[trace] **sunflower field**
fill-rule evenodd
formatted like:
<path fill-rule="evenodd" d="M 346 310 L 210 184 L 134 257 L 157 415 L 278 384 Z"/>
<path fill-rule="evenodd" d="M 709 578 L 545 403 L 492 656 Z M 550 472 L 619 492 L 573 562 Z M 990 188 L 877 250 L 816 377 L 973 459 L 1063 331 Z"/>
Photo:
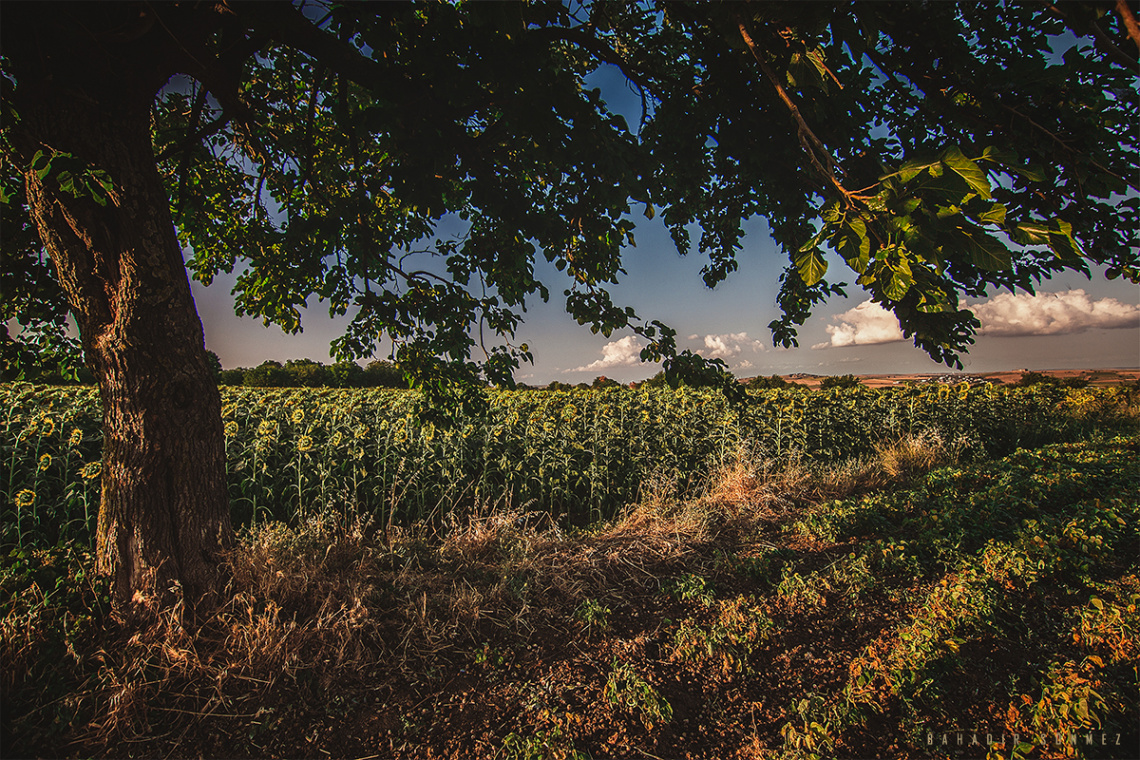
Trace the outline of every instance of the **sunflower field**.
<path fill-rule="evenodd" d="M 792 459 L 831 462 L 871 455 L 877 445 L 915 435 L 945 441 L 968 459 L 1002 456 L 1018 448 L 1074 439 L 1120 423 L 1122 411 L 1135 405 L 1135 391 L 1127 388 L 1073 389 L 1041 385 L 1023 389 L 962 384 L 875 390 L 861 388 L 827 391 L 769 390 L 750 393 L 745 403 L 733 404 L 717 392 L 687 389 L 625 389 L 549 391 L 489 391 L 479 412 L 459 412 L 445 425 L 425 421 L 417 392 L 379 389 L 222 389 L 229 489 L 235 524 L 245 526 L 268 520 L 293 521 L 325 506 L 349 507 L 388 524 L 443 519 L 461 512 L 503 506 L 549 514 L 556 520 L 579 525 L 611 517 L 637 501 L 647 483 L 666 483 L 679 498 L 699 491 L 714 470 L 745 454 L 779 462 Z M 12 384 L 0 386 L 0 443 L 3 549 L 91 540 L 100 495 L 101 409 L 96 388 Z"/>

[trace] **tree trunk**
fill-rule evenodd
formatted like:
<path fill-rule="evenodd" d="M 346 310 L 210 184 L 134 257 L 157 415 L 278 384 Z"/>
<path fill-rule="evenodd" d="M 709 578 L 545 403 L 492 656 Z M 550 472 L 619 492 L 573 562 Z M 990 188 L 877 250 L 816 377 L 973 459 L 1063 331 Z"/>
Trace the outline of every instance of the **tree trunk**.
<path fill-rule="evenodd" d="M 190 606 L 219 590 L 221 554 L 232 541 L 219 392 L 207 363 L 202 330 L 170 213 L 169 202 L 156 167 L 150 132 L 150 110 L 156 87 L 153 71 L 147 81 L 119 81 L 100 89 L 71 90 L 56 77 L 17 84 L 20 153 L 26 160 L 37 150 L 67 153 L 110 175 L 115 187 L 107 205 L 63 191 L 50 173 L 44 179 L 25 165 L 28 204 L 78 323 L 86 358 L 100 384 L 105 436 L 97 540 L 97 569 L 113 577 L 114 600 L 121 610 L 136 603 L 169 602 L 181 593 Z"/>

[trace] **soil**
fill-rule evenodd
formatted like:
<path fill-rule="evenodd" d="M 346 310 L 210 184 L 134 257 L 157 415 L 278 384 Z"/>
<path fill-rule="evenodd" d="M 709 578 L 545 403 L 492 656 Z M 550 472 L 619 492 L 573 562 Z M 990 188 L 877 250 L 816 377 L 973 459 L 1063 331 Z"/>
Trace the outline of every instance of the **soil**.
<path fill-rule="evenodd" d="M 846 556 L 852 547 L 784 532 L 790 512 L 757 533 L 737 534 L 729 526 L 709 540 L 626 537 L 590 539 L 576 548 L 589 556 L 566 563 L 568 572 L 515 568 L 521 578 L 502 578 L 502 554 L 467 554 L 458 561 L 423 565 L 414 577 L 405 568 L 391 578 L 423 590 L 423 620 L 409 630 L 407 601 L 391 597 L 386 610 L 378 604 L 370 622 L 377 639 L 348 653 L 327 645 L 314 651 L 299 637 L 296 655 L 275 672 L 251 672 L 252 662 L 187 672 L 198 680 L 167 677 L 116 731 L 80 732 L 37 747 L 8 743 L 4 756 L 70 756 L 239 758 L 618 758 L 662 760 L 771 757 L 786 746 L 783 733 L 814 696 L 841 692 L 854 657 L 892 630 L 929 591 L 927 581 L 895 583 L 855 603 L 826 588 L 817 602 L 801 605 L 773 593 L 780 572 L 759 573 L 751 563 L 776 544 L 795 554 L 800 573 L 823 568 Z M 901 735 L 899 707 L 888 704 L 884 712 L 844 736 L 834 758 L 926 758 L 914 736 Z M 682 627 L 708 633 L 730 621 L 731 601 L 743 599 L 774 625 L 767 631 L 717 643 L 699 639 L 696 651 L 681 657 L 677 645 Z M 960 685 L 965 709 L 945 711 L 957 725 L 1001 725 L 977 693 L 987 681 Z M 191 660 L 223 659 L 233 646 L 222 628 L 200 632 Z M 978 650 L 969 653 L 981 669 L 1005 666 L 1008 653 Z M 168 665 L 184 661 L 164 638 L 156 638 Z M 582 616 L 582 594 L 604 612 L 597 620 Z M 622 667 L 635 676 L 612 694 L 608 687 Z M 461 614 L 463 586 L 483 602 Z M 693 576 L 708 580 L 692 594 L 677 593 Z M 290 646 L 287 634 L 272 646 Z M 553 567 L 566 558 L 546 556 Z"/>
<path fill-rule="evenodd" d="M 1074 378 L 1088 380 L 1090 386 L 1103 386 L 1135 383 L 1140 381 L 1140 369 L 1082 369 L 1036 370 L 1024 368 L 998 372 L 967 373 L 941 372 L 912 374 L 885 374 L 855 375 L 863 384 L 872 388 L 880 388 L 919 382 L 959 382 L 963 380 L 974 380 L 999 384 L 1016 384 L 1024 373 L 1032 371 L 1063 381 Z M 784 379 L 812 388 L 818 388 L 824 376 L 792 375 Z"/>

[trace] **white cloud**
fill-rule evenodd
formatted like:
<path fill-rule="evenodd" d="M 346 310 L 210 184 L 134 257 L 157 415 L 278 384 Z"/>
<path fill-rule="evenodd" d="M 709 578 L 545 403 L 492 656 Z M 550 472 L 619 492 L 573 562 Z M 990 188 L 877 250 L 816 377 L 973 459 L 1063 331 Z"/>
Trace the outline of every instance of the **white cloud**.
<path fill-rule="evenodd" d="M 1140 326 L 1140 306 L 1123 303 L 1114 298 L 1092 299 L 1082 288 L 1056 293 L 1019 294 L 1003 293 L 995 296 L 986 302 L 973 305 L 969 307 L 982 324 L 979 333 L 997 336 L 1057 335 L 1083 332 L 1090 329 L 1116 329 Z"/>
<path fill-rule="evenodd" d="M 763 343 L 758 340 L 750 339 L 746 332 L 728 334 L 708 335 L 703 336 L 704 348 L 696 351 L 703 356 L 712 359 L 724 359 L 736 356 L 748 349 L 755 350 L 763 350 Z M 699 336 L 691 336 L 690 340 L 695 339 Z"/>
<path fill-rule="evenodd" d="M 638 336 L 628 336 L 606 344 L 602 349 L 602 358 L 587 365 L 565 371 L 568 372 L 595 371 L 616 367 L 633 366 L 641 364 L 640 353 L 645 344 Z"/>
<path fill-rule="evenodd" d="M 748 360 L 743 360 L 733 368 L 736 370 L 741 370 L 750 369 L 754 367 L 753 363 Z"/>
<path fill-rule="evenodd" d="M 830 336 L 830 341 L 814 345 L 813 349 L 889 343 L 903 340 L 903 334 L 894 315 L 868 299 L 854 308 L 831 318 L 837 324 L 824 327 Z"/>
<path fill-rule="evenodd" d="M 1092 329 L 1112 329 L 1140 327 L 1140 306 L 1124 303 L 1114 298 L 1092 299 L 1082 288 L 1054 293 L 1000 293 L 987 301 L 967 306 L 981 322 L 980 334 L 995 336 L 1023 336 L 1073 334 Z M 831 319 L 838 324 L 825 326 L 831 340 L 811 347 L 820 348 L 879 344 L 904 340 L 896 318 L 882 307 L 869 300 Z"/>

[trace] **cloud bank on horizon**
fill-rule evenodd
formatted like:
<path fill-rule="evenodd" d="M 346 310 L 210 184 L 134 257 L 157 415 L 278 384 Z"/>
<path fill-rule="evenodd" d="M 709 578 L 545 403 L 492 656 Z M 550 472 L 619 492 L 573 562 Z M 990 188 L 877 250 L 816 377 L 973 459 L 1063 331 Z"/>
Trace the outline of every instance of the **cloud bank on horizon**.
<path fill-rule="evenodd" d="M 1114 298 L 1092 299 L 1082 288 L 1054 293 L 1001 293 L 989 300 L 968 306 L 981 323 L 979 334 L 1001 337 L 1016 337 L 1080 333 L 1092 329 L 1120 329 L 1140 327 L 1140 306 L 1124 303 Z M 836 324 L 825 326 L 831 340 L 811 346 L 815 349 L 890 343 L 905 340 L 894 314 L 868 300 L 849 310 L 832 318 Z"/>
<path fill-rule="evenodd" d="M 606 344 L 602 349 L 602 358 L 586 365 L 563 371 L 567 373 L 578 372 L 595 371 L 617 367 L 636 366 L 641 363 L 640 352 L 645 346 L 644 341 L 637 336 L 628 336 Z"/>
<path fill-rule="evenodd" d="M 752 338 L 745 332 L 702 335 L 689 335 L 689 341 L 697 341 L 704 344 L 694 351 L 706 358 L 727 360 L 735 358 L 746 351 L 756 352 L 765 350 L 764 342 Z M 608 343 L 601 348 L 602 358 L 585 365 L 564 370 L 563 373 L 584 372 L 591 372 L 615 368 L 637 366 L 641 364 L 640 353 L 645 346 L 644 341 L 637 336 L 628 336 Z M 741 359 L 735 369 L 750 369 L 754 364 L 746 359 Z"/>
<path fill-rule="evenodd" d="M 704 347 L 697 349 L 697 353 L 709 359 L 728 359 L 736 357 L 746 350 L 763 351 L 765 347 L 762 341 L 750 338 L 746 332 L 715 334 L 700 336 L 695 334 L 689 336 L 689 340 L 701 340 Z"/>

